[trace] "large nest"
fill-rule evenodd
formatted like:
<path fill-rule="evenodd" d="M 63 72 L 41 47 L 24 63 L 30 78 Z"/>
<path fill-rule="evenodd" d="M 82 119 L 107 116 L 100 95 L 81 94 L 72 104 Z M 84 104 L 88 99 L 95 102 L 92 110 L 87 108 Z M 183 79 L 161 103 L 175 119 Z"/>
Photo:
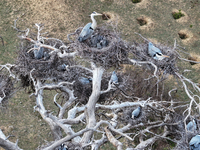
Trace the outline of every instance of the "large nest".
<path fill-rule="evenodd" d="M 90 38 L 83 42 L 79 42 L 77 36 L 76 39 L 73 43 L 69 44 L 69 49 L 73 51 L 78 51 L 80 56 L 84 58 L 89 59 L 95 62 L 95 63 L 105 67 L 105 68 L 112 67 L 112 66 L 116 67 L 123 62 L 127 61 L 129 50 L 129 48 L 126 42 L 121 39 L 118 33 L 115 32 L 110 30 L 103 26 L 104 27 L 100 27 L 96 28 L 93 34 Z M 107 45 L 103 47 L 99 48 L 93 42 L 94 38 L 98 37 L 96 36 L 100 36 L 106 39 Z M 79 29 L 75 32 L 78 36 L 81 30 Z"/>
<path fill-rule="evenodd" d="M 71 65 L 75 65 L 75 63 L 73 59 L 67 58 L 63 59 L 58 57 L 56 53 L 52 53 L 47 60 L 43 58 L 39 59 L 34 58 L 34 56 L 33 51 L 30 51 L 31 48 L 33 48 L 33 44 L 31 42 L 27 41 L 21 44 L 16 64 L 17 64 L 14 69 L 14 70 L 19 76 L 22 81 L 22 85 L 25 86 L 29 86 L 31 82 L 30 77 L 30 73 L 32 70 L 32 75 L 34 78 L 38 78 L 42 80 L 50 79 L 56 81 L 73 81 L 75 77 L 76 79 L 77 77 L 77 72 L 81 74 L 81 70 L 76 68 L 72 68 L 68 70 L 67 69 L 62 67 L 62 65 L 71 66 Z M 52 46 L 54 45 L 57 48 L 59 48 L 61 44 L 59 41 L 51 40 L 49 40 L 44 44 Z M 44 47 L 44 52 L 50 53 L 52 50 L 45 48 Z"/>
<path fill-rule="evenodd" d="M 148 43 L 142 43 L 140 44 L 135 42 L 131 47 L 131 51 L 133 55 L 134 59 L 141 61 L 148 61 L 153 63 L 160 69 L 166 73 L 164 74 L 173 74 L 173 76 L 178 69 L 176 65 L 176 61 L 178 57 L 177 58 L 177 53 L 172 49 L 174 48 L 165 45 L 159 44 L 154 44 L 154 46 L 155 46 L 161 50 L 162 54 L 169 56 L 170 56 L 169 58 L 165 58 L 162 60 L 156 60 L 151 57 L 148 53 Z"/>

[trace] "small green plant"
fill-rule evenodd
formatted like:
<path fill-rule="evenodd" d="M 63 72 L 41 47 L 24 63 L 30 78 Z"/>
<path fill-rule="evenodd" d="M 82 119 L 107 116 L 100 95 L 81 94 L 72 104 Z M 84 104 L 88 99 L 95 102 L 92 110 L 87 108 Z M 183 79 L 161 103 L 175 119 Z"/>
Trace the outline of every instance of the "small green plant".
<path fill-rule="evenodd" d="M 194 27 L 192 26 L 194 25 L 190 25 L 190 28 Z"/>
<path fill-rule="evenodd" d="M 183 12 L 182 14 L 180 9 L 179 12 L 173 12 L 172 14 L 174 19 L 178 19 L 186 15 L 183 14 Z"/>
<path fill-rule="evenodd" d="M 141 2 L 141 0 L 132 0 L 133 3 L 137 3 Z"/>

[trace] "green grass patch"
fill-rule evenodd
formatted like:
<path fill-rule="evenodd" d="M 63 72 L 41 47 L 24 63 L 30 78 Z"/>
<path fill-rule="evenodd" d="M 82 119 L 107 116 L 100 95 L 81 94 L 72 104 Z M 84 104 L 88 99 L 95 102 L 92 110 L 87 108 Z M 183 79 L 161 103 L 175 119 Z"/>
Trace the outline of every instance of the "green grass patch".
<path fill-rule="evenodd" d="M 179 12 L 173 12 L 172 15 L 174 19 L 178 19 L 186 15 L 183 14 L 183 12 L 182 14 L 180 9 Z"/>

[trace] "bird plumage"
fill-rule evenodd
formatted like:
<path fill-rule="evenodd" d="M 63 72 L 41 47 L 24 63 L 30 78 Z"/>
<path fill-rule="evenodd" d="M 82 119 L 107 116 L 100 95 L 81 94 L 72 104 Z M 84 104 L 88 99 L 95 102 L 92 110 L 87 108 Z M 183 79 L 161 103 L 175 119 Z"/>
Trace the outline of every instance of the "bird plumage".
<path fill-rule="evenodd" d="M 111 77 L 111 82 L 115 84 L 118 84 L 118 79 L 117 75 L 115 71 L 113 71 Z"/>
<path fill-rule="evenodd" d="M 200 135 L 197 135 L 195 136 L 191 139 L 189 143 L 190 149 L 191 150 L 200 150 Z"/>
<path fill-rule="evenodd" d="M 187 126 L 187 130 L 190 131 L 195 131 L 197 129 L 197 125 L 196 124 L 195 119 L 194 119 L 188 123 Z"/>
<path fill-rule="evenodd" d="M 88 84 L 93 81 L 92 80 L 91 78 L 79 77 L 78 80 L 84 85 Z"/>
<path fill-rule="evenodd" d="M 94 12 L 90 15 L 91 17 L 92 23 L 89 23 L 85 25 L 80 34 L 78 39 L 81 43 L 82 42 L 86 40 L 91 37 L 91 36 L 94 32 L 95 29 L 97 25 L 96 20 L 95 21 L 94 16 L 102 15 L 102 14 L 95 12 Z"/>
<path fill-rule="evenodd" d="M 36 43 L 34 46 L 34 58 L 39 59 L 41 59 L 43 57 L 44 53 L 44 48 L 43 47 L 39 47 Z"/>
<path fill-rule="evenodd" d="M 163 55 L 160 49 L 156 47 L 150 42 L 149 41 L 148 48 L 148 54 L 153 58 L 157 60 L 161 60 L 167 57 L 168 57 L 170 56 L 164 55 Z"/>
<path fill-rule="evenodd" d="M 95 47 L 99 49 L 101 49 L 107 46 L 108 45 L 108 41 L 107 38 L 101 35 L 92 35 L 90 41 L 91 47 Z"/>
<path fill-rule="evenodd" d="M 63 65 L 59 65 L 57 68 L 58 71 L 66 71 L 66 69 L 67 65 L 65 64 L 61 64 Z"/>
<path fill-rule="evenodd" d="M 131 118 L 133 119 L 138 117 L 140 113 L 141 109 L 140 105 L 139 107 L 132 112 L 132 117 Z"/>

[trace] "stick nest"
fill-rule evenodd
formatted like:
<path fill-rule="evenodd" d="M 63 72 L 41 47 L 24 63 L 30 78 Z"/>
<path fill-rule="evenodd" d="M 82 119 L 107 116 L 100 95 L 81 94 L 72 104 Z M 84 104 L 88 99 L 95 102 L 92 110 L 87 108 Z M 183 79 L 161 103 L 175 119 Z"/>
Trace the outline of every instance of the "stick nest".
<path fill-rule="evenodd" d="M 96 28 L 94 32 L 92 37 L 97 35 L 102 36 L 106 38 L 108 42 L 108 44 L 107 46 L 100 49 L 93 47 L 91 41 L 92 39 L 90 38 L 83 42 L 79 42 L 78 40 L 78 36 L 81 30 L 79 28 L 75 33 L 73 33 L 77 35 L 76 39 L 73 43 L 69 44 L 69 49 L 73 51 L 78 51 L 80 56 L 84 58 L 89 59 L 96 63 L 97 64 L 99 64 L 104 67 L 107 68 L 114 66 L 115 67 L 119 66 L 119 64 L 123 63 L 126 61 L 127 61 L 128 56 L 129 48 L 128 44 L 120 38 L 119 34 L 106 28 L 105 26 L 97 28 Z"/>
<path fill-rule="evenodd" d="M 131 50 L 130 50 L 133 55 L 133 58 L 140 61 L 148 61 L 153 63 L 160 69 L 166 73 L 164 74 L 170 74 L 174 75 L 177 71 L 178 69 L 176 65 L 177 58 L 178 58 L 177 54 L 173 48 L 162 44 L 153 44 L 158 48 L 159 48 L 164 55 L 170 56 L 169 58 L 165 58 L 162 60 L 156 60 L 151 57 L 150 56 L 148 53 L 148 43 L 142 43 L 140 44 L 135 42 L 131 47 Z M 154 69 L 153 67 L 152 69 Z"/>

